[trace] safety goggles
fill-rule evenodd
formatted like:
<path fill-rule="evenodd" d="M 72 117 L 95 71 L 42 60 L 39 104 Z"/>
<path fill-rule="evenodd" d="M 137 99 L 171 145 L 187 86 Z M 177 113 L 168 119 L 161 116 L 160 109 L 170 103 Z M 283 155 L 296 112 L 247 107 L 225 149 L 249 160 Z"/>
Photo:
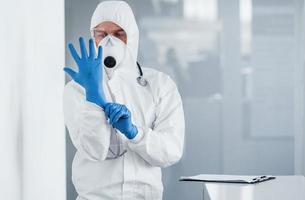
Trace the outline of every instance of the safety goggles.
<path fill-rule="evenodd" d="M 91 30 L 91 34 L 94 38 L 96 41 L 100 41 L 106 37 L 107 35 L 111 35 L 118 38 L 123 41 L 125 41 L 127 37 L 127 35 L 125 31 L 123 29 L 112 31 L 107 32 L 103 30 L 96 28 L 92 29 Z"/>

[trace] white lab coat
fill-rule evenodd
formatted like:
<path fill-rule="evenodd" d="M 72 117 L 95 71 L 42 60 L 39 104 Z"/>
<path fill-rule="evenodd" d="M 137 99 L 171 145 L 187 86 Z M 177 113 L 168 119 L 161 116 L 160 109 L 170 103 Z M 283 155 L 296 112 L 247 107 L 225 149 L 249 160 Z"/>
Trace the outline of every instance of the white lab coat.
<path fill-rule="evenodd" d="M 78 200 L 100 200 L 107 199 L 122 200 L 133 199 L 158 200 L 162 199 L 163 186 L 160 167 L 167 167 L 177 162 L 181 158 L 183 150 L 185 125 L 182 102 L 179 93 L 175 84 L 170 77 L 165 74 L 149 68 L 143 68 L 143 73 L 149 84 L 145 87 L 138 84 L 136 80 L 139 74 L 136 64 L 125 63 L 123 67 L 118 68 L 112 73 L 111 77 L 105 76 L 105 68 L 103 71 L 103 87 L 107 101 L 114 102 L 126 105 L 131 112 L 132 122 L 138 127 L 138 134 L 134 139 L 129 140 L 121 133 L 115 133 L 107 121 L 103 109 L 95 104 L 86 101 L 84 89 L 74 81 L 70 81 L 66 86 L 64 92 L 64 118 L 72 141 L 77 150 L 72 165 L 72 180 L 78 194 Z M 122 141 L 122 145 L 127 151 L 124 155 L 115 159 L 107 159 L 109 149 L 111 134 L 118 134 Z M 125 26 L 124 30 L 128 33 Z"/>

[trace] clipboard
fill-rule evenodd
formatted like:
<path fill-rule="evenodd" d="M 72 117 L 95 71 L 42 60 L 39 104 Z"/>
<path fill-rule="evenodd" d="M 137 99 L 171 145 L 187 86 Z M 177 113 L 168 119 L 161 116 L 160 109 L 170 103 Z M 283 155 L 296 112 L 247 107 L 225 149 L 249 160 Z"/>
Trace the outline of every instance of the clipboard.
<path fill-rule="evenodd" d="M 193 181 L 198 182 L 217 183 L 233 183 L 250 184 L 254 184 L 266 181 L 272 180 L 276 178 L 275 176 L 266 175 L 256 176 L 248 176 L 230 175 L 210 174 L 200 174 L 200 175 L 185 177 L 184 176 L 180 177 L 179 181 Z"/>

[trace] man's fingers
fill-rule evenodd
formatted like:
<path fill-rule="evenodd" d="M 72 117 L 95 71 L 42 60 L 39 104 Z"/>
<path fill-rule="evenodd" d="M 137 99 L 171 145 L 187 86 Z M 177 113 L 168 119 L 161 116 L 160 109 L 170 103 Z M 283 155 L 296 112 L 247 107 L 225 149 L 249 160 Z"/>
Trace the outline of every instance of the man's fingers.
<path fill-rule="evenodd" d="M 94 59 L 95 57 L 95 51 L 93 39 L 91 38 L 89 41 L 89 57 L 90 59 Z"/>
<path fill-rule="evenodd" d="M 73 44 L 70 43 L 68 46 L 71 54 L 77 64 L 79 62 L 81 58 L 80 58 L 73 45 Z"/>
<path fill-rule="evenodd" d="M 111 103 L 107 103 L 104 108 L 104 111 L 107 117 L 109 116 L 109 111 Z"/>
<path fill-rule="evenodd" d="M 121 111 L 119 112 L 117 112 L 114 116 L 112 122 L 112 124 L 116 123 L 120 118 L 125 116 L 125 113 Z"/>
<path fill-rule="evenodd" d="M 122 108 L 123 108 L 122 105 L 115 103 L 105 103 L 104 110 L 105 113 L 108 118 L 109 118 L 110 122 L 112 122 L 113 118 L 111 118 L 111 116 L 114 117 L 114 114 L 118 111 L 123 111 Z"/>
<path fill-rule="evenodd" d="M 115 103 L 107 103 L 105 106 L 105 110 L 106 114 L 108 117 L 109 119 L 112 112 L 113 112 L 116 107 L 117 107 Z"/>
<path fill-rule="evenodd" d="M 103 52 L 102 46 L 99 46 L 98 49 L 98 55 L 97 59 L 100 60 L 102 59 L 102 50 Z"/>
<path fill-rule="evenodd" d="M 81 37 L 80 36 L 79 41 L 80 45 L 81 55 L 83 59 L 86 58 L 88 58 L 88 56 L 85 43 L 84 39 Z"/>
<path fill-rule="evenodd" d="M 74 81 L 76 78 L 77 72 L 76 72 L 70 68 L 69 67 L 65 67 L 64 70 Z"/>
<path fill-rule="evenodd" d="M 120 113 L 121 112 L 120 108 L 115 108 L 114 110 L 110 115 L 110 119 L 109 123 L 112 124 L 113 124 L 113 120 L 116 114 Z"/>

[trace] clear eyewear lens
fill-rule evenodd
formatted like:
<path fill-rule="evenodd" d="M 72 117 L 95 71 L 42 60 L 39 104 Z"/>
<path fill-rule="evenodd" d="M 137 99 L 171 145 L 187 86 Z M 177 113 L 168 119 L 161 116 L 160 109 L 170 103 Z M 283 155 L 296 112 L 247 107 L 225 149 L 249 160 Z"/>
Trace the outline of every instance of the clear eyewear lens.
<path fill-rule="evenodd" d="M 94 38 L 97 40 L 101 40 L 107 36 L 109 34 L 107 32 L 96 29 L 94 29 L 92 30 Z"/>
<path fill-rule="evenodd" d="M 120 30 L 116 32 L 110 33 L 108 33 L 102 30 L 98 29 L 93 29 L 91 30 L 93 34 L 93 35 L 96 40 L 100 41 L 106 37 L 108 35 L 110 35 L 115 37 L 123 41 L 125 40 L 127 36 L 125 31 Z"/>

